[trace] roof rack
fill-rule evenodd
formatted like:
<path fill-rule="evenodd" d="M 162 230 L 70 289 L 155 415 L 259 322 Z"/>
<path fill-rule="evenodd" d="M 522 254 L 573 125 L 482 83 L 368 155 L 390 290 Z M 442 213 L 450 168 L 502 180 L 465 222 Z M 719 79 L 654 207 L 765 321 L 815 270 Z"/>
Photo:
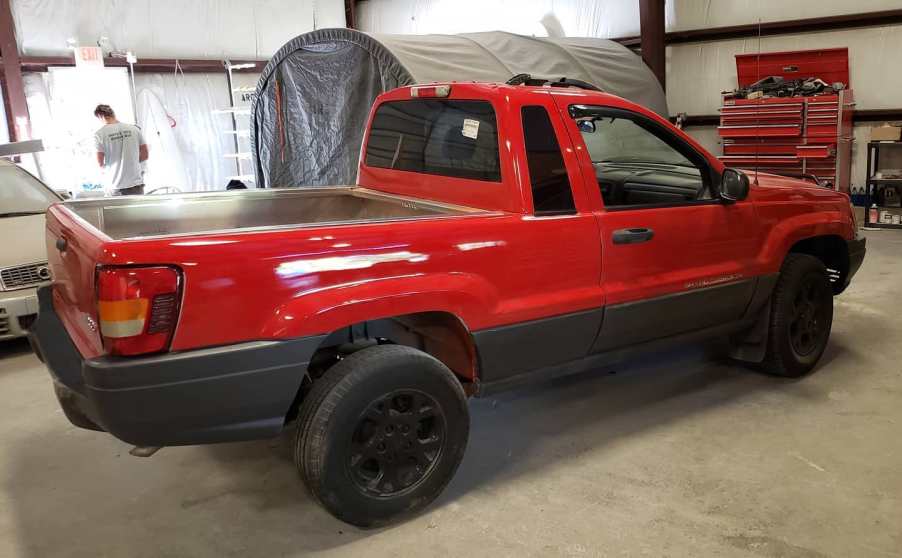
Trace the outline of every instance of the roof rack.
<path fill-rule="evenodd" d="M 523 73 L 515 75 L 506 82 L 507 85 L 515 85 L 542 86 L 547 85 L 551 87 L 574 87 L 589 90 L 603 92 L 602 89 L 590 83 L 580 80 L 562 77 L 555 80 L 540 78 L 533 78 L 530 74 Z"/>

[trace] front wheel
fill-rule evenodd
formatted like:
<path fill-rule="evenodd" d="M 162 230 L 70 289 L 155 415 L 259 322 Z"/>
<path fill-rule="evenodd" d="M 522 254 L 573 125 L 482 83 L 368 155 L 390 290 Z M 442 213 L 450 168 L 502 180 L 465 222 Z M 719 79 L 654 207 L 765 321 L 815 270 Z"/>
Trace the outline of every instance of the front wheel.
<path fill-rule="evenodd" d="M 814 257 L 802 254 L 789 254 L 784 263 L 773 295 L 768 335 L 767 352 L 761 368 L 771 374 L 788 377 L 801 377 L 812 370 L 825 350 L 831 332 L 833 313 L 833 295 L 826 269 L 821 261 Z"/>
<path fill-rule="evenodd" d="M 295 461 L 308 487 L 316 498 L 337 518 L 357 526 L 370 527 L 385 524 L 424 508 L 438 496 L 453 476 L 463 456 L 469 432 L 469 419 L 466 398 L 460 383 L 450 370 L 432 356 L 406 346 L 382 345 L 355 352 L 332 367 L 314 385 L 302 404 L 295 447 Z"/>

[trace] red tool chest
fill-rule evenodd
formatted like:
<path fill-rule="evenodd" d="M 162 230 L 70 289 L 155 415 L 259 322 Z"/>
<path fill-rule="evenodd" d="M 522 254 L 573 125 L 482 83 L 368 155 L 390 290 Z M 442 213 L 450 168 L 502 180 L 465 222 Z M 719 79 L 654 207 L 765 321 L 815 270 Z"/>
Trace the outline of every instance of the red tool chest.
<path fill-rule="evenodd" d="M 838 82 L 845 84 L 846 88 L 837 92 L 828 88 L 825 93 L 808 96 L 768 96 L 751 99 L 738 98 L 732 93 L 724 93 L 718 132 L 723 142 L 723 155 L 721 159 L 726 165 L 785 175 L 814 175 L 825 185 L 848 193 L 851 176 L 852 118 L 855 103 L 849 80 L 848 48 L 736 55 L 738 86 L 742 89 L 768 76 L 779 76 L 788 81 L 809 78 L 818 78 L 830 84 Z"/>

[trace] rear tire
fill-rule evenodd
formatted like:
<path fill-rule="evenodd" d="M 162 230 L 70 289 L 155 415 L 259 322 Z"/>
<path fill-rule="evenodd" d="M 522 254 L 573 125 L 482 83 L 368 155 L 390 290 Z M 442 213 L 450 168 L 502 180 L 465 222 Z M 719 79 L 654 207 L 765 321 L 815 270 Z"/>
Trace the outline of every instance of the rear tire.
<path fill-rule="evenodd" d="M 338 519 L 360 527 L 373 527 L 386 524 L 423 509 L 439 495 L 453 476 L 463 456 L 469 432 L 469 418 L 466 397 L 460 383 L 450 370 L 432 356 L 406 346 L 382 345 L 355 352 L 330 368 L 314 385 L 302 404 L 295 447 L 295 460 L 302 477 L 315 498 Z"/>
<path fill-rule="evenodd" d="M 803 254 L 789 254 L 784 262 L 773 294 L 766 353 L 761 368 L 767 373 L 787 377 L 801 377 L 812 370 L 825 350 L 832 326 L 833 308 L 833 293 L 824 264 L 817 258 Z"/>

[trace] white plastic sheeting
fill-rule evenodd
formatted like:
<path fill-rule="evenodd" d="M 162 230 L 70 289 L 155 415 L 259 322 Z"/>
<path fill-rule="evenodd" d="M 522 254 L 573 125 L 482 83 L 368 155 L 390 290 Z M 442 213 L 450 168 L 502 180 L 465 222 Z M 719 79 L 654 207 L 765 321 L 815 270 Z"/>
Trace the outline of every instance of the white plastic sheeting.
<path fill-rule="evenodd" d="M 198 191 L 224 190 L 230 178 L 239 173 L 234 159 L 227 156 L 236 153 L 230 115 L 221 111 L 229 105 L 228 84 L 224 74 L 137 74 L 135 83 L 137 91 L 138 111 L 138 123 L 142 128 L 152 154 L 146 166 L 145 183 L 149 189 L 169 187 L 185 192 Z M 237 114 L 238 128 L 246 132 L 239 137 L 239 151 L 249 153 L 248 124 L 250 114 Z M 234 76 L 233 87 L 249 89 L 256 84 L 259 74 L 241 73 Z M 249 102 L 241 100 L 241 95 L 236 92 L 236 106 L 249 108 Z"/>
<path fill-rule="evenodd" d="M 359 2 L 357 11 L 358 27 L 366 32 L 400 34 L 451 34 L 501 30 L 526 35 L 543 36 L 554 35 L 546 31 L 546 26 L 563 31 L 566 36 L 608 38 L 639 33 L 638 0 L 375 0 Z M 668 14 L 673 11 L 672 2 L 668 2 Z"/>
<path fill-rule="evenodd" d="M 108 48 L 133 51 L 139 57 L 219 58 L 268 58 L 284 43 L 301 32 L 319 28 L 345 26 L 344 0 L 12 0 L 12 6 L 21 52 L 26 55 L 68 55 L 67 39 L 75 39 L 80 46 L 95 45 L 102 36 L 109 38 Z"/>
<path fill-rule="evenodd" d="M 853 2 L 846 0 L 676 0 L 668 3 L 674 7 L 668 14 L 667 30 L 685 30 L 748 24 L 760 21 L 769 22 L 821 17 L 895 9 L 900 7 L 900 0 L 857 0 Z M 624 35 L 638 35 L 638 26 L 635 26 L 635 31 Z M 637 0 L 631 3 L 638 5 Z"/>
<path fill-rule="evenodd" d="M 127 75 L 123 68 L 106 68 L 81 71 L 68 67 L 61 67 L 42 74 L 25 74 L 24 79 L 26 98 L 29 109 L 33 137 L 43 140 L 44 151 L 37 156 L 40 165 L 42 177 L 55 189 L 77 191 L 85 184 L 99 184 L 103 182 L 102 174 L 97 164 L 93 135 L 100 126 L 92 111 L 98 103 L 107 103 L 114 107 L 123 122 L 134 122 Z"/>
<path fill-rule="evenodd" d="M 544 36 L 548 34 L 541 22 L 545 17 L 556 21 L 567 36 L 609 38 L 639 35 L 639 0 L 498 0 L 489 2 L 484 0 L 365 0 L 358 4 L 358 25 L 362 31 L 378 33 L 420 34 L 435 33 L 462 33 L 479 31 L 500 30 L 529 35 Z M 755 23 L 838 15 L 900 8 L 900 0 L 760 0 L 668 0 L 665 9 L 665 26 L 668 31 L 695 29 Z"/>
<path fill-rule="evenodd" d="M 234 166 L 223 155 L 233 151 L 227 131 L 232 127 L 227 115 L 216 115 L 213 111 L 228 106 L 228 93 L 225 76 L 212 74 L 137 74 L 136 81 L 139 121 L 150 150 L 150 157 L 146 166 L 145 182 L 148 190 L 161 187 L 172 187 L 184 191 L 224 190 L 228 174 L 233 174 Z"/>
<path fill-rule="evenodd" d="M 224 74 L 138 74 L 135 79 L 138 113 L 137 124 L 141 126 L 150 149 L 150 157 L 145 168 L 145 182 L 148 191 L 157 188 L 168 187 L 186 191 L 224 190 L 230 176 L 237 174 L 235 161 L 225 156 L 235 152 L 229 114 L 216 114 L 229 104 L 227 81 Z M 46 151 L 38 156 L 43 177 L 52 186 L 59 189 L 78 190 L 82 183 L 99 181 L 100 174 L 95 162 L 92 137 L 99 125 L 90 115 L 91 108 L 82 110 L 88 118 L 79 128 L 61 127 L 59 113 L 66 108 L 55 96 L 50 73 L 26 73 L 24 78 L 34 137 L 43 139 Z M 249 87 L 256 83 L 257 74 L 237 74 L 235 87 Z M 112 103 L 119 114 L 130 114 L 131 108 L 124 99 L 117 103 L 108 99 L 101 100 Z M 249 151 L 247 135 L 240 138 L 239 149 Z M 239 126 L 246 131 L 248 115 L 239 115 Z M 64 99 L 67 91 L 59 91 Z"/>

